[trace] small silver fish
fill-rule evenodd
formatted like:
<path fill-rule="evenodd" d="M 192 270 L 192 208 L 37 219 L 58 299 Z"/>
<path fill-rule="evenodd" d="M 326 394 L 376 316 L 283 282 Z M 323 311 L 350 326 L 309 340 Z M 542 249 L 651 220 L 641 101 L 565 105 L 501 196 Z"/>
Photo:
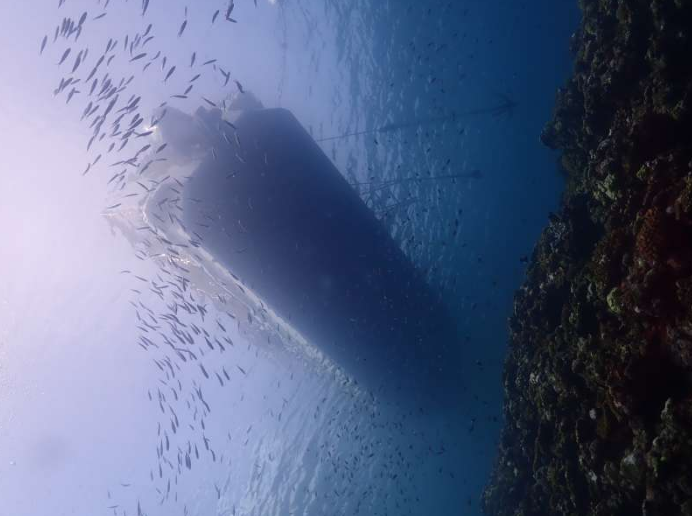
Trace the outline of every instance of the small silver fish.
<path fill-rule="evenodd" d="M 165 82 L 171 77 L 174 72 L 176 68 L 176 66 L 172 66 L 170 70 L 168 72 L 164 79 L 164 83 Z"/>
<path fill-rule="evenodd" d="M 67 48 L 64 52 L 58 64 L 59 65 L 60 65 L 66 60 L 69 55 L 71 51 L 71 48 Z"/>

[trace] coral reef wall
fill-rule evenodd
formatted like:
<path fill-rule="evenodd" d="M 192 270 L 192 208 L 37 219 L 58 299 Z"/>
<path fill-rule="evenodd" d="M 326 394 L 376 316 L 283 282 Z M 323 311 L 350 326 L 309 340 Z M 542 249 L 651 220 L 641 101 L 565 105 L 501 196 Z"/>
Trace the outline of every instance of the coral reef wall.
<path fill-rule="evenodd" d="M 546 126 L 541 139 L 549 147 L 562 150 L 561 164 L 569 178 L 560 213 L 552 216 L 534 251 L 524 287 L 518 291 L 510 323 L 511 339 L 504 375 L 505 423 L 494 471 L 483 496 L 482 505 L 488 515 L 692 515 L 692 0 L 581 0 L 583 20 L 571 43 L 576 61 L 574 75 L 558 94 L 553 120 Z"/>

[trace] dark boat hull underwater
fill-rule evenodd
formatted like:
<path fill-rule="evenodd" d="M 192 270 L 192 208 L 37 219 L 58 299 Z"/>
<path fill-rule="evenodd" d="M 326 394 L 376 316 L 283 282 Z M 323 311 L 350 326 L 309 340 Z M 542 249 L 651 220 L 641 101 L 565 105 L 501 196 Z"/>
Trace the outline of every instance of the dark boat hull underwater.
<path fill-rule="evenodd" d="M 388 232 L 293 115 L 286 109 L 254 109 L 241 112 L 231 125 L 223 120 L 221 110 L 200 108 L 193 116 L 170 110 L 159 126 L 161 136 L 181 155 L 193 148 L 202 157 L 183 188 L 183 223 L 201 235 L 204 249 L 311 343 L 338 364 L 361 385 L 396 402 L 413 401 L 419 404 L 445 406 L 457 398 L 462 388 L 460 350 L 455 325 L 442 302 L 391 237 Z"/>

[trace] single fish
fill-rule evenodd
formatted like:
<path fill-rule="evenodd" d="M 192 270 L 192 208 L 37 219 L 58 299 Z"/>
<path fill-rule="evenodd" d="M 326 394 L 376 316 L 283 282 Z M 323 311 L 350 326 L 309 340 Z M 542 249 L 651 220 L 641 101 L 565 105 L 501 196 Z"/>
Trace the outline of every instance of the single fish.
<path fill-rule="evenodd" d="M 78 54 L 72 69 L 71 73 L 75 73 L 76 71 L 79 67 L 82 61 L 82 54 L 81 50 L 79 54 Z"/>
<path fill-rule="evenodd" d="M 164 79 L 164 83 L 165 82 L 171 77 L 174 72 L 176 68 L 174 65 L 168 72 Z"/>
<path fill-rule="evenodd" d="M 64 52 L 58 64 L 59 65 L 60 65 L 66 60 L 69 55 L 71 51 L 71 48 L 67 48 Z"/>

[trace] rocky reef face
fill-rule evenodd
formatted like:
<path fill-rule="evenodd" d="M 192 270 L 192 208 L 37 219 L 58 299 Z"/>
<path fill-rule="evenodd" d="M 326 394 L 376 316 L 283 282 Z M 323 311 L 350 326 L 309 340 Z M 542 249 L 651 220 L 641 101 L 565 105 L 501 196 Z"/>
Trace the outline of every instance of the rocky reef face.
<path fill-rule="evenodd" d="M 562 151 L 561 164 L 569 178 L 560 213 L 552 216 L 534 251 L 525 284 L 517 294 L 510 323 L 511 341 L 504 374 L 505 422 L 497 462 L 481 503 L 488 515 L 692 515 L 692 0 L 582 0 L 583 21 L 572 42 L 576 60 L 574 76 L 558 94 L 554 117 L 542 134 L 544 144 Z"/>

